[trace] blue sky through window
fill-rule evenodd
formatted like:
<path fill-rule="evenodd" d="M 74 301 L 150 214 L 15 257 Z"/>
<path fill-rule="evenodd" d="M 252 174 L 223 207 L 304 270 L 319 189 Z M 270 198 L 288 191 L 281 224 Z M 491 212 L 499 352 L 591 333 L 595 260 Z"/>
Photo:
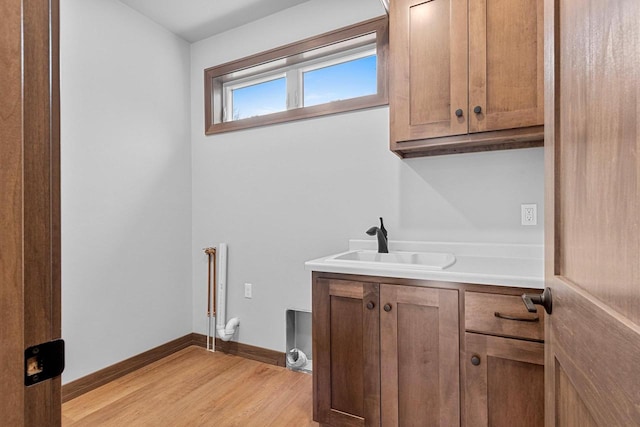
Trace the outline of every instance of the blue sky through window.
<path fill-rule="evenodd" d="M 285 77 L 233 90 L 233 120 L 243 119 L 272 113 L 286 110 L 286 82 Z"/>
<path fill-rule="evenodd" d="M 377 85 L 376 54 L 365 57 L 313 70 L 303 73 L 303 107 L 312 106 L 335 101 L 377 94 Z M 286 110 L 286 78 L 282 77 L 264 82 L 232 90 L 233 109 L 232 120 L 236 120 L 269 114 Z"/>
<path fill-rule="evenodd" d="M 303 106 L 311 106 L 344 99 L 348 99 L 377 93 L 376 55 L 366 57 L 306 72 L 303 79 L 304 89 Z"/>

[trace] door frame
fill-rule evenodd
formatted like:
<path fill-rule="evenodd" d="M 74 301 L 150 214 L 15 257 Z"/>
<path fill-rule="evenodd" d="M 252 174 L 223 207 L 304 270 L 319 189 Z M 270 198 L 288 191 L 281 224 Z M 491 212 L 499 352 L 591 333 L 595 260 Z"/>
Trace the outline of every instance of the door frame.
<path fill-rule="evenodd" d="M 6 0 L 0 6 L 4 22 L 0 29 L 0 61 L 7 67 L 0 76 L 0 196 L 1 276 L 0 323 L 2 327 L 0 361 L 4 369 L 0 383 L 0 412 L 8 425 L 24 426 L 61 425 L 60 376 L 28 387 L 24 385 L 24 352 L 28 347 L 57 339 L 61 337 L 60 203 L 59 41 L 59 0 Z"/>

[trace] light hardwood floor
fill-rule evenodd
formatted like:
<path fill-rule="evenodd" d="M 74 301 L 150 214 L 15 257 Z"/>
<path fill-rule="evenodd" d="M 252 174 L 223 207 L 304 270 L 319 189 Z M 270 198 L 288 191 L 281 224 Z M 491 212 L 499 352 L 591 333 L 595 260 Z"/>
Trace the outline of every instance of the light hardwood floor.
<path fill-rule="evenodd" d="M 211 426 L 222 427 L 231 426 L 256 427 L 261 426 L 288 427 L 319 426 L 312 419 L 312 376 L 291 371 L 287 369 L 217 352 L 211 353 L 202 348 L 192 346 L 63 404 L 62 413 L 64 427 L 89 426 Z"/>

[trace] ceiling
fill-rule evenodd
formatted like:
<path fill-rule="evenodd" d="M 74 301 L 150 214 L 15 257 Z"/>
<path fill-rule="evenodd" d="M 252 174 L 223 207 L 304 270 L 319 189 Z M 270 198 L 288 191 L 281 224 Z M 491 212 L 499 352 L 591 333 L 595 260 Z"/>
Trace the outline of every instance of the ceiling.
<path fill-rule="evenodd" d="M 189 42 L 194 42 L 245 24 L 293 6 L 303 3 L 309 0 L 153 0 L 119 0 L 123 3 L 131 7 Z"/>

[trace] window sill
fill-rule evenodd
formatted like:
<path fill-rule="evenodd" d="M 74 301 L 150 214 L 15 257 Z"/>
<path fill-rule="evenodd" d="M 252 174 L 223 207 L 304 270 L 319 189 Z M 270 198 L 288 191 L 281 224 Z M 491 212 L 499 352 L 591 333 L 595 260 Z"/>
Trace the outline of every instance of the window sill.
<path fill-rule="evenodd" d="M 387 105 L 389 100 L 386 93 L 350 99 L 312 106 L 295 109 L 254 117 L 238 120 L 210 125 L 205 131 L 205 135 L 210 135 L 257 127 L 323 116 L 340 113 L 365 109 Z"/>

